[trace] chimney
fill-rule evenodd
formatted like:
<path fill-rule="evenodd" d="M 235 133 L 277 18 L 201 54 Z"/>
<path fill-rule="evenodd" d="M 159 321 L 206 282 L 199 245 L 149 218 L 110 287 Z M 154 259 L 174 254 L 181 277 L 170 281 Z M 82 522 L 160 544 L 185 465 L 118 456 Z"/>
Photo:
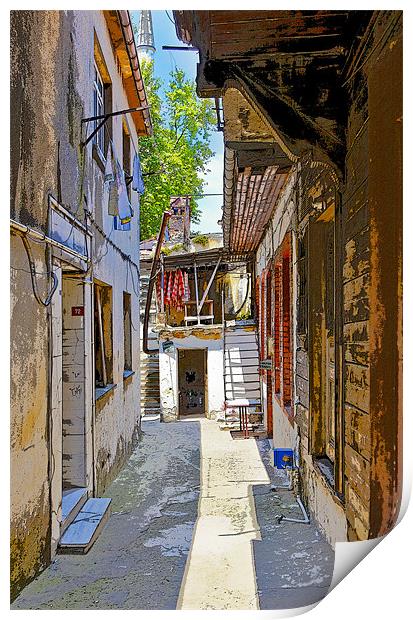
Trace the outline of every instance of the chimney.
<path fill-rule="evenodd" d="M 176 243 L 182 243 L 186 251 L 189 247 L 190 225 L 190 196 L 186 196 L 174 197 L 176 196 L 170 198 L 170 205 L 169 210 L 172 214 L 168 223 L 169 241 Z"/>

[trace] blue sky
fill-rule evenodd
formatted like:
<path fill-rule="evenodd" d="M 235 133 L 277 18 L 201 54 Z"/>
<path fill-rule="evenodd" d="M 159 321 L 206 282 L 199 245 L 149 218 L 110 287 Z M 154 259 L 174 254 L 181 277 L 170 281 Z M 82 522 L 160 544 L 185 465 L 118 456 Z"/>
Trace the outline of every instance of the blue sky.
<path fill-rule="evenodd" d="M 177 38 L 174 25 L 169 19 L 165 10 L 153 10 L 152 17 L 156 51 L 154 56 L 155 74 L 166 81 L 170 72 L 176 66 L 184 70 L 187 76 L 195 81 L 198 58 L 198 52 L 182 51 L 171 51 L 162 50 L 162 45 L 184 45 Z M 215 130 L 211 137 L 211 148 L 216 154 L 211 160 L 208 165 L 209 172 L 205 176 L 206 182 L 204 188 L 205 193 L 222 193 L 223 189 L 223 134 Z M 222 216 L 223 195 L 207 197 L 198 201 L 201 212 L 201 218 L 200 223 L 193 226 L 193 228 L 202 232 L 220 232 L 221 228 L 217 222 Z M 137 25 L 139 21 L 139 11 L 132 11 L 132 19 Z M 168 10 L 169 17 L 173 17 L 172 10 Z"/>

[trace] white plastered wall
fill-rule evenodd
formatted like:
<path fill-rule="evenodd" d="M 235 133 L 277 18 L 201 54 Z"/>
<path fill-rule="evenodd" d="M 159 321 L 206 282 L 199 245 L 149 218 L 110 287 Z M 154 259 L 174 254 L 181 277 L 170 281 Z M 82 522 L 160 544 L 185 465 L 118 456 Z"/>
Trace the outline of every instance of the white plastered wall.
<path fill-rule="evenodd" d="M 194 336 L 189 336 L 181 339 L 172 339 L 173 347 L 163 352 L 163 340 L 160 341 L 159 360 L 161 407 L 161 413 L 164 420 L 177 418 L 179 405 L 178 390 L 178 349 L 207 349 L 207 417 L 214 418 L 223 410 L 224 398 L 223 365 L 224 361 L 222 339 L 205 339 Z"/>

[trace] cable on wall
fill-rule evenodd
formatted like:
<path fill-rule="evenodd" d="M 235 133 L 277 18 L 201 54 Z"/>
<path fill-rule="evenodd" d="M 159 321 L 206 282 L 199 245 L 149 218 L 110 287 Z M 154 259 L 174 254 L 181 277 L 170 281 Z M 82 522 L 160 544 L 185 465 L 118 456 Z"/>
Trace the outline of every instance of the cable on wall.
<path fill-rule="evenodd" d="M 21 232 L 14 231 L 21 239 L 26 252 L 29 265 L 30 269 L 30 273 L 32 285 L 33 293 L 37 302 L 45 307 L 49 306 L 51 302 L 53 296 L 57 288 L 58 284 L 58 279 L 56 274 L 52 271 L 46 275 L 53 280 L 51 288 L 47 296 L 43 301 L 39 293 L 37 284 L 35 262 L 32 253 L 31 249 L 30 244 L 25 234 Z"/>

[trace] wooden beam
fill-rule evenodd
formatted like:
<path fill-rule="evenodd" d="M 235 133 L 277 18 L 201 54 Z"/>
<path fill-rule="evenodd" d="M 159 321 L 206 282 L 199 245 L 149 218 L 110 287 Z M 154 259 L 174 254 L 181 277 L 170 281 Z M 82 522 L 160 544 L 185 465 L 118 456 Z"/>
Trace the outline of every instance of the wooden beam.
<path fill-rule="evenodd" d="M 209 281 L 207 287 L 204 292 L 203 296 L 200 303 L 197 307 L 197 314 L 199 315 L 202 309 L 204 303 L 216 274 L 221 261 L 221 257 L 220 257 L 216 265 Z"/>
<path fill-rule="evenodd" d="M 196 298 L 197 318 L 197 323 L 200 324 L 200 320 L 198 308 L 199 304 L 199 293 L 198 288 L 197 271 L 197 267 L 195 261 L 194 264 L 194 276 L 195 290 Z"/>

